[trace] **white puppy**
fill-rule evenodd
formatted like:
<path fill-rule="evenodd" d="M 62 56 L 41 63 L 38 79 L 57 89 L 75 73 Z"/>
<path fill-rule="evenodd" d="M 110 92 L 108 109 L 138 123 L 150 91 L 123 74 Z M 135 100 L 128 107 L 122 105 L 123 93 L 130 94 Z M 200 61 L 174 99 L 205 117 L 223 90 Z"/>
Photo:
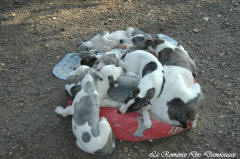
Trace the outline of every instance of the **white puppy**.
<path fill-rule="evenodd" d="M 110 98 L 109 98 L 107 93 L 110 87 L 110 82 L 109 80 L 113 81 L 117 81 L 117 80 L 124 72 L 122 68 L 121 67 L 117 67 L 113 65 L 107 65 L 105 66 L 99 70 L 99 72 L 102 76 L 103 80 L 99 81 L 97 81 L 96 85 L 96 89 L 98 90 L 101 102 L 101 106 L 108 106 L 117 107 L 121 105 L 119 103 L 114 101 Z"/>
<path fill-rule="evenodd" d="M 129 38 L 138 33 L 141 33 L 141 31 L 137 29 L 130 27 L 125 31 L 121 30 L 120 30 L 110 33 L 107 31 L 104 32 L 93 37 L 91 40 L 81 43 L 77 44 L 79 45 L 79 51 L 80 55 L 83 55 L 100 52 L 107 51 L 111 50 L 111 49 L 120 47 L 120 40 L 123 39 Z"/>
<path fill-rule="evenodd" d="M 165 84 L 163 85 L 162 94 L 153 103 L 150 111 L 153 118 L 160 121 L 174 125 L 181 126 L 185 128 L 187 127 L 187 122 L 193 122 L 193 126 L 194 126 L 199 108 L 203 99 L 203 94 L 199 84 L 194 82 L 192 74 L 189 70 L 182 67 L 174 66 L 164 66 L 164 70 Z"/>
<path fill-rule="evenodd" d="M 138 51 L 131 52 L 126 54 L 123 58 L 123 62 L 121 62 L 121 66 L 125 68 L 127 72 L 132 72 L 136 74 L 140 77 L 140 81 L 137 88 L 133 94 L 134 94 L 134 96 L 129 98 L 130 99 L 125 101 L 126 105 L 120 107 L 119 111 L 122 113 L 133 111 L 135 111 L 142 108 L 142 111 L 144 120 L 144 124 L 146 128 L 150 128 L 152 124 L 150 118 L 148 111 L 148 110 L 150 106 L 159 95 L 161 93 L 161 89 L 163 81 L 163 68 L 160 62 L 153 55 L 148 52 L 141 50 L 136 50 Z"/>

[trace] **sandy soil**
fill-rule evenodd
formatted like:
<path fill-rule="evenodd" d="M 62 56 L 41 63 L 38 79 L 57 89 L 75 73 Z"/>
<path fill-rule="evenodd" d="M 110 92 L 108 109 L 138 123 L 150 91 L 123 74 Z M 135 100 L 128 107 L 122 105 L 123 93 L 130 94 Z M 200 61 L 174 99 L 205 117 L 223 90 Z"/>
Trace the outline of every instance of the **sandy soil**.
<path fill-rule="evenodd" d="M 101 0 L 97 1 L 89 0 L 0 0 L 0 7 L 0 126 L 0 158 L 27 159 L 37 159 L 46 158 L 50 159 L 99 158 L 148 158 L 148 154 L 155 151 L 160 153 L 166 151 L 180 153 L 194 151 L 201 153 L 208 151 L 219 153 L 227 152 L 240 154 L 240 78 L 239 74 L 240 64 L 240 17 L 240 0 L 234 0 L 112 0 Z M 67 105 L 67 98 L 63 88 L 64 81 L 55 78 L 51 72 L 54 65 L 69 52 L 73 52 L 77 50 L 75 43 L 89 39 L 93 36 L 105 30 L 115 31 L 113 30 L 125 29 L 130 26 L 135 27 L 150 33 L 161 33 L 169 35 L 181 43 L 193 58 L 198 66 L 198 76 L 197 80 L 201 85 L 206 97 L 200 116 L 197 127 L 193 129 L 171 137 L 157 140 L 132 143 L 118 140 L 113 155 L 102 157 L 90 155 L 80 150 L 75 144 L 75 140 L 71 130 L 71 117 L 63 118 L 56 115 L 53 111 L 57 105 Z"/>

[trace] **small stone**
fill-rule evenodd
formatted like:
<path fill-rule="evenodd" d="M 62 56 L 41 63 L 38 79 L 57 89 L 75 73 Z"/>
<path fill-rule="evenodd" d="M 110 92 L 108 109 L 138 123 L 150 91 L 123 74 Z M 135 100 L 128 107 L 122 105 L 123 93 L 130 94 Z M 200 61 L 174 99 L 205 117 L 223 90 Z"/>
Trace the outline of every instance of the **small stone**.
<path fill-rule="evenodd" d="M 134 146 L 135 149 L 138 149 L 140 147 L 138 146 Z"/>
<path fill-rule="evenodd" d="M 126 147 L 124 147 L 123 151 L 127 153 L 128 152 L 128 148 Z"/>
<path fill-rule="evenodd" d="M 0 71 L 4 71 L 4 68 L 2 67 L 0 67 Z"/>
<path fill-rule="evenodd" d="M 203 17 L 203 19 L 204 21 L 208 22 L 210 18 L 208 17 Z"/>
<path fill-rule="evenodd" d="M 227 27 L 231 25 L 226 19 L 223 23 L 223 25 Z"/>
<path fill-rule="evenodd" d="M 221 134 L 224 132 L 221 130 L 219 130 L 218 133 Z"/>
<path fill-rule="evenodd" d="M 198 33 L 200 30 L 196 28 L 194 29 L 193 30 L 194 33 Z"/>
<path fill-rule="evenodd" d="M 16 13 L 11 13 L 11 16 L 15 17 L 16 15 Z"/>
<path fill-rule="evenodd" d="M 4 68 L 5 64 L 5 63 L 1 63 L 1 64 Z"/>
<path fill-rule="evenodd" d="M 113 22 L 115 20 L 111 18 L 110 19 L 109 17 L 108 22 Z"/>
<path fill-rule="evenodd" d="M 54 17 L 53 16 L 52 20 L 56 20 L 58 18 Z"/>

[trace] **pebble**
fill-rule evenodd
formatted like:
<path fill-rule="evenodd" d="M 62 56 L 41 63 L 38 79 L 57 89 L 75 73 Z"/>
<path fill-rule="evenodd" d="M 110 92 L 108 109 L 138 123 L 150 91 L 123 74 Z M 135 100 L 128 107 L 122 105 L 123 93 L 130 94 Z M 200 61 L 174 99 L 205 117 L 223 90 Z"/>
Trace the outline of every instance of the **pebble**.
<path fill-rule="evenodd" d="M 193 30 L 194 33 L 198 33 L 200 30 L 196 28 L 194 29 Z"/>
<path fill-rule="evenodd" d="M 15 17 L 16 15 L 16 13 L 11 13 L 11 16 Z"/>
<path fill-rule="evenodd" d="M 140 147 L 138 146 L 134 146 L 135 149 L 138 149 Z"/>
<path fill-rule="evenodd" d="M 128 152 L 128 148 L 126 147 L 124 147 L 123 151 L 127 153 Z"/>
<path fill-rule="evenodd" d="M 4 68 L 5 64 L 5 63 L 1 63 L 1 64 Z"/>
<path fill-rule="evenodd" d="M 109 17 L 108 22 L 113 22 L 115 20 L 111 18 L 110 19 Z"/>
<path fill-rule="evenodd" d="M 203 19 L 204 21 L 208 22 L 210 18 L 208 17 L 203 17 Z"/>
<path fill-rule="evenodd" d="M 5 69 L 1 67 L 0 66 L 0 71 L 3 71 Z"/>
<path fill-rule="evenodd" d="M 227 27 L 231 25 L 226 19 L 223 23 L 223 25 Z"/>
<path fill-rule="evenodd" d="M 58 18 L 54 17 L 53 16 L 52 20 L 56 20 Z"/>
<path fill-rule="evenodd" d="M 151 139 L 149 139 L 148 142 L 153 142 L 153 140 Z"/>
<path fill-rule="evenodd" d="M 219 130 L 218 133 L 221 134 L 224 132 L 221 130 Z"/>

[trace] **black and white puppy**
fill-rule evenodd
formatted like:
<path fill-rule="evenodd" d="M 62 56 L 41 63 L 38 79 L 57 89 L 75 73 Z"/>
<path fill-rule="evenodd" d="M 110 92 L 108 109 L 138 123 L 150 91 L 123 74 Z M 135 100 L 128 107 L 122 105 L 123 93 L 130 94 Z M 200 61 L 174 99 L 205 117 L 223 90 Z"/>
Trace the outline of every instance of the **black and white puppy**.
<path fill-rule="evenodd" d="M 144 120 L 144 124 L 146 128 L 150 128 L 152 125 L 148 111 L 150 108 L 150 106 L 159 95 L 160 94 L 163 81 L 163 68 L 161 64 L 157 59 L 157 58 L 148 52 L 142 50 L 138 50 L 126 54 L 123 58 L 121 62 L 121 66 L 128 72 L 132 72 L 140 77 L 140 80 L 136 90 L 132 93 L 135 95 L 125 102 L 126 104 L 120 107 L 119 112 L 123 113 L 131 111 L 135 111 L 142 108 L 142 112 Z"/>
<path fill-rule="evenodd" d="M 109 123 L 108 123 L 107 119 L 103 117 L 99 120 L 100 98 L 99 94 L 95 86 L 95 81 L 90 73 L 87 73 L 82 80 L 82 88 L 76 95 L 73 101 L 73 105 L 66 108 L 69 112 L 71 110 L 73 114 L 72 121 L 72 131 L 76 138 L 76 143 L 80 149 L 86 152 L 93 154 L 97 154 L 104 155 L 112 153 L 115 147 L 115 138 Z M 65 116 L 70 114 L 66 114 L 66 111 L 55 111 L 59 114 Z"/>
<path fill-rule="evenodd" d="M 83 56 L 80 62 L 81 65 L 86 65 L 90 67 L 93 67 L 95 63 L 96 59 L 97 61 L 97 56 L 94 54 L 90 54 Z"/>
<path fill-rule="evenodd" d="M 158 59 L 163 65 L 172 66 L 178 66 L 183 67 L 190 70 L 195 78 L 197 74 L 196 64 L 188 54 L 186 50 L 180 45 L 177 46 L 165 40 L 162 40 L 162 44 L 158 39 L 158 43 L 156 44 L 153 39 L 152 41 L 148 41 L 146 44 L 148 45 L 148 49 L 155 53 L 157 55 Z"/>
<path fill-rule="evenodd" d="M 198 112 L 204 98 L 201 88 L 199 84 L 194 82 L 192 74 L 189 70 L 182 67 L 174 66 L 164 66 L 164 73 L 165 83 L 164 83 L 161 95 L 153 103 L 150 111 L 153 118 L 160 121 L 174 125 L 181 126 L 186 128 L 188 122 L 192 122 L 192 127 L 196 127 L 196 120 Z"/>
<path fill-rule="evenodd" d="M 155 54 L 158 59 L 162 64 L 162 65 L 166 65 L 170 66 L 171 65 L 176 66 L 180 66 L 189 69 L 193 74 L 195 76 L 197 75 L 197 71 L 196 66 L 194 62 L 190 56 L 188 54 L 186 50 L 180 45 L 177 46 L 165 40 L 160 39 L 157 37 L 152 38 L 152 36 L 148 34 L 138 34 L 130 38 L 124 39 L 120 41 L 123 47 L 131 49 L 131 48 L 138 49 L 142 49 L 150 51 L 150 52 Z"/>

